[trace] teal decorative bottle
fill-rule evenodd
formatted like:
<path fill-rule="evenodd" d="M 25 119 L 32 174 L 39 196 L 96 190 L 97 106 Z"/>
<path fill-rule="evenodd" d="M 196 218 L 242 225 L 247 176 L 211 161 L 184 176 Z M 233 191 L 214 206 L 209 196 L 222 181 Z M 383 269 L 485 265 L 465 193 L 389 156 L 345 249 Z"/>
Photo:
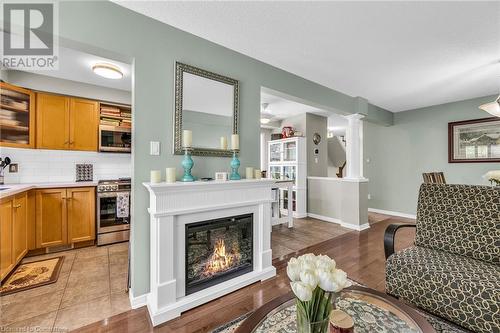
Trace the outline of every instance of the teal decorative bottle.
<path fill-rule="evenodd" d="M 185 151 L 184 158 L 182 162 L 182 166 L 184 169 L 184 174 L 182 178 L 183 183 L 184 182 L 191 182 L 195 180 L 196 179 L 192 176 L 191 171 L 194 165 L 194 161 L 191 157 L 191 150 L 186 148 Z"/>
<path fill-rule="evenodd" d="M 237 155 L 238 150 L 233 150 L 233 157 L 230 164 L 231 168 L 230 180 L 240 180 L 241 178 L 240 174 L 238 172 L 239 166 L 240 168 L 240 162 Z"/>

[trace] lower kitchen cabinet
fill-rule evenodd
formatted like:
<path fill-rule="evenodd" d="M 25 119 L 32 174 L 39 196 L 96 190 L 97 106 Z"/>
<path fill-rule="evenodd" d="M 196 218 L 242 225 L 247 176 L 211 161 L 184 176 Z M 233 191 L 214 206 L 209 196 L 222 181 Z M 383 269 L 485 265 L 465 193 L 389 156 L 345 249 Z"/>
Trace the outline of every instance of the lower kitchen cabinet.
<path fill-rule="evenodd" d="M 21 193 L 0 199 L 0 281 L 6 277 L 30 250 L 94 240 L 96 238 L 95 231 L 95 187 L 78 187 L 72 188 L 39 189 Z"/>
<path fill-rule="evenodd" d="M 36 191 L 36 247 L 39 248 L 54 246 L 67 244 L 67 211 L 66 188 L 58 188 L 56 189 L 44 189 Z"/>
<path fill-rule="evenodd" d="M 95 239 L 95 189 L 86 187 L 87 188 L 68 188 L 66 193 L 68 202 L 67 205 L 68 241 L 70 243 L 74 243 L 84 241 L 90 241 Z"/>
<path fill-rule="evenodd" d="M 13 232 L 12 234 L 13 222 L 13 198 L 8 199 L 3 199 L 0 203 L 0 279 L 3 279 L 10 271 L 15 265 L 13 260 L 12 249 L 13 239 L 12 241 Z"/>
<path fill-rule="evenodd" d="M 39 248 L 63 245 L 84 241 L 90 241 L 95 239 L 95 188 L 91 187 L 84 187 L 80 188 L 71 188 L 45 189 L 36 191 L 36 247 Z"/>
<path fill-rule="evenodd" d="M 27 254 L 28 250 L 28 215 L 27 196 L 27 192 L 14 196 L 13 214 L 14 212 L 13 233 L 13 259 L 15 263 L 21 261 L 23 257 Z"/>
<path fill-rule="evenodd" d="M 94 240 L 95 236 L 95 187 L 90 187 L 43 189 L 21 193 L 0 199 L 0 280 L 4 279 L 23 258 L 29 250 Z"/>
<path fill-rule="evenodd" d="M 0 280 L 7 276 L 12 269 L 19 263 L 26 254 L 28 250 L 28 221 L 27 198 L 27 193 L 25 192 L 20 194 L 2 199 L 0 202 Z"/>

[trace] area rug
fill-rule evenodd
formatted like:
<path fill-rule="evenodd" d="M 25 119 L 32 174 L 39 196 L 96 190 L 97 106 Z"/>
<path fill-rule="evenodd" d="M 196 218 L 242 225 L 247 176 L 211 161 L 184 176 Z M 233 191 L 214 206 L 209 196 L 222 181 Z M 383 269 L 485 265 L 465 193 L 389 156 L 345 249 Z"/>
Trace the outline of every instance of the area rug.
<path fill-rule="evenodd" d="M 53 283 L 57 281 L 62 265 L 64 258 L 63 256 L 31 262 L 19 265 L 16 269 L 0 287 L 0 296 L 3 296 Z"/>
<path fill-rule="evenodd" d="M 379 332 L 396 333 L 403 332 L 412 333 L 416 331 L 408 326 L 396 316 L 388 316 L 380 312 L 386 311 L 374 305 L 359 302 L 358 300 L 346 298 L 338 301 L 337 307 L 347 312 L 354 318 L 357 325 L 355 333 L 368 333 Z M 295 304 L 275 313 L 267 318 L 255 333 L 290 333 L 296 331 L 295 318 L 296 320 Z M 471 333 L 471 332 L 419 309 L 417 311 L 428 320 L 429 323 L 433 326 L 437 333 Z M 212 333 L 233 333 L 251 313 L 251 312 L 215 329 Z M 379 327 L 376 318 L 384 318 L 385 324 L 384 328 Z M 391 321 L 391 330 L 387 331 L 387 320 Z M 269 327 L 265 326 L 269 323 Z"/>

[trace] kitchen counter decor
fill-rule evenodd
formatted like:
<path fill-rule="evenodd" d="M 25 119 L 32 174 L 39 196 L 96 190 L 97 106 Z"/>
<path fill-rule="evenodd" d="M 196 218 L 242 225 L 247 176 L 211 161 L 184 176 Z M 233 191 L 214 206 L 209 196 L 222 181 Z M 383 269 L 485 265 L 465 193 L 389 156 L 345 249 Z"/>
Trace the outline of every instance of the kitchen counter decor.
<path fill-rule="evenodd" d="M 287 266 L 287 274 L 291 282 L 291 288 L 296 297 L 296 315 L 297 333 L 326 333 L 328 329 L 329 317 L 336 300 L 339 296 L 341 290 L 351 285 L 345 272 L 336 268 L 336 264 L 334 260 L 325 255 L 306 254 L 296 258 L 290 259 Z"/>

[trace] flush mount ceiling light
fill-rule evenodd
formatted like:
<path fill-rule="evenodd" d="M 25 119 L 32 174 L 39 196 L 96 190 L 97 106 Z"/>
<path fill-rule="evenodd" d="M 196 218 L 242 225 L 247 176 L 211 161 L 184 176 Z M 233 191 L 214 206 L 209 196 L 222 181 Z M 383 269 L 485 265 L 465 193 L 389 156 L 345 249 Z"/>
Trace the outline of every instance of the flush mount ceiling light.
<path fill-rule="evenodd" d="M 485 111 L 496 117 L 500 117 L 500 95 L 495 101 L 481 105 L 479 107 L 480 109 Z"/>
<path fill-rule="evenodd" d="M 121 69 L 117 66 L 109 63 L 98 63 L 92 66 L 92 68 L 93 72 L 98 75 L 109 79 L 119 79 L 123 78 L 123 73 Z"/>

